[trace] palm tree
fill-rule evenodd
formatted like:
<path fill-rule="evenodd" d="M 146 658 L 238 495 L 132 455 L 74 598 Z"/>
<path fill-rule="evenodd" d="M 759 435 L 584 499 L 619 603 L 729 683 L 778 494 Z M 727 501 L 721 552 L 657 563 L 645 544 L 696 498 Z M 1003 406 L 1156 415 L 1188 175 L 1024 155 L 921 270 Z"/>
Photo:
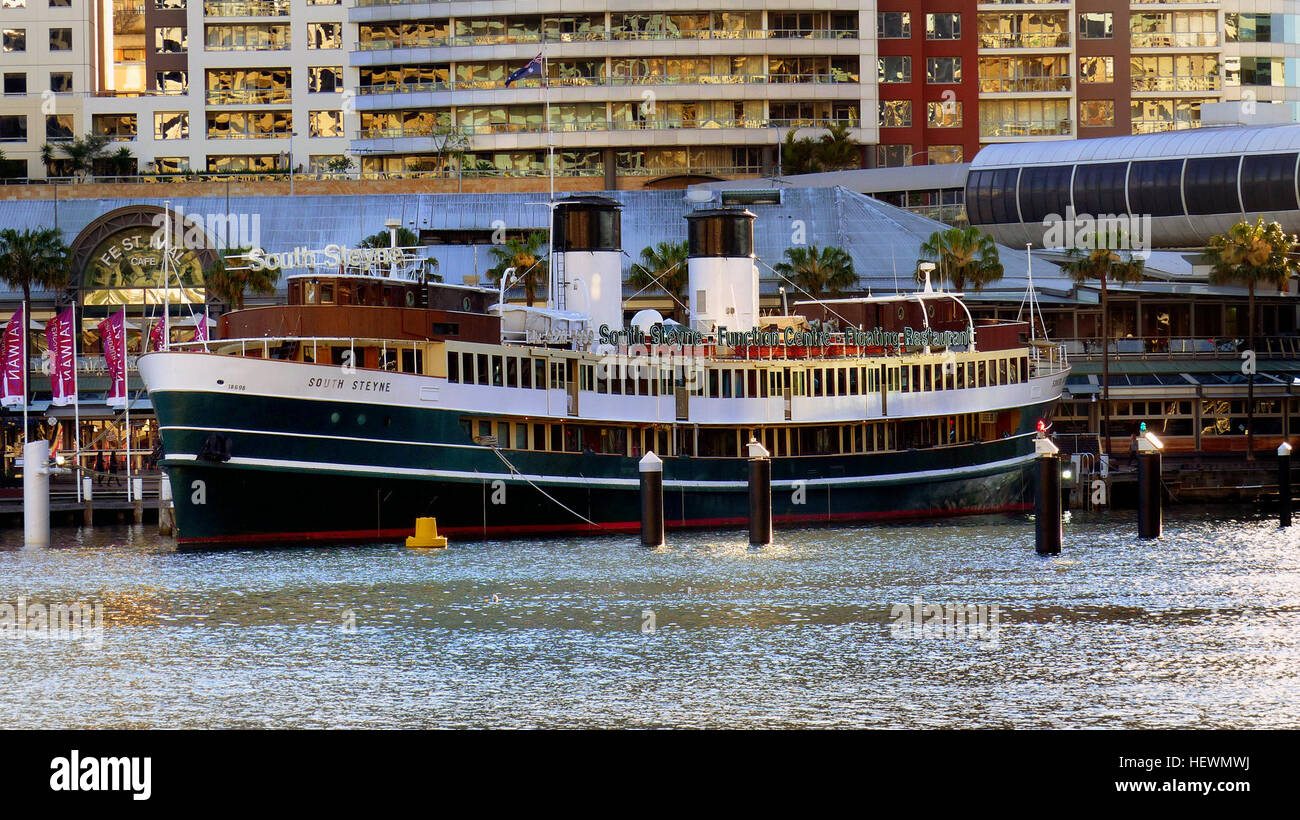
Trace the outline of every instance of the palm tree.
<path fill-rule="evenodd" d="M 58 142 L 53 149 L 64 156 L 68 161 L 69 168 L 73 173 L 83 177 L 94 172 L 96 163 L 104 158 L 110 138 L 105 135 L 88 133 L 82 137 L 75 137 L 71 140 Z"/>
<path fill-rule="evenodd" d="M 688 282 L 688 243 L 684 241 L 676 243 L 665 241 L 643 249 L 640 255 L 640 261 L 631 265 L 629 273 L 629 284 L 639 289 L 657 287 L 664 291 L 674 302 L 673 312 L 677 313 L 677 307 L 686 305 Z"/>
<path fill-rule="evenodd" d="M 46 172 L 46 175 L 49 176 L 51 171 L 51 167 L 54 161 L 54 150 L 52 145 L 46 143 L 42 145 L 40 152 L 40 158 Z"/>
<path fill-rule="evenodd" d="M 850 125 L 846 122 L 838 122 L 828 127 L 827 132 L 819 139 L 816 151 L 822 169 L 829 171 L 858 168 L 861 164 L 861 146 L 850 136 Z"/>
<path fill-rule="evenodd" d="M 63 243 L 61 231 L 54 228 L 17 229 L 7 228 L 0 231 L 0 281 L 23 292 L 23 316 L 25 322 L 31 322 L 31 291 L 36 288 L 58 293 L 67 287 L 69 277 L 68 262 L 69 248 Z M 30 356 L 30 333 L 24 332 L 24 367 Z"/>
<path fill-rule="evenodd" d="M 921 259 L 935 263 L 941 280 L 945 279 L 950 282 L 954 290 L 961 292 L 968 286 L 977 293 L 985 286 L 1001 279 L 1004 273 L 996 244 L 990 236 L 973 227 L 955 227 L 935 232 L 920 247 Z M 924 275 L 918 266 L 916 275 L 918 283 L 924 282 Z"/>
<path fill-rule="evenodd" d="M 1249 292 L 1248 322 L 1248 351 L 1255 352 L 1255 297 L 1257 285 L 1268 285 L 1285 291 L 1290 275 L 1297 269 L 1297 263 L 1289 256 L 1297 247 L 1297 236 L 1286 234 L 1278 222 L 1265 223 L 1260 217 L 1253 225 L 1244 221 L 1234 224 L 1227 233 L 1213 236 L 1208 241 L 1207 255 L 1213 264 L 1209 281 L 1214 284 L 1244 284 Z M 1255 368 L 1248 369 L 1247 434 L 1247 460 L 1254 460 L 1253 420 Z"/>
<path fill-rule="evenodd" d="M 245 256 L 251 248 L 243 247 L 219 252 L 216 261 L 204 268 L 204 286 L 210 295 L 229 305 L 232 311 L 243 309 L 245 293 L 250 292 L 260 295 L 273 294 L 280 275 L 279 270 L 264 267 L 256 271 L 246 264 L 242 264 L 236 259 L 233 264 L 228 264 L 228 259 Z"/>
<path fill-rule="evenodd" d="M 390 248 L 392 240 L 389 230 L 384 229 L 362 239 L 358 244 L 358 248 Z M 419 244 L 419 239 L 416 233 L 405 227 L 397 227 L 397 247 L 413 247 Z"/>
<path fill-rule="evenodd" d="M 815 299 L 820 299 L 823 292 L 828 292 L 833 297 L 837 297 L 845 289 L 856 286 L 858 279 L 851 256 L 840 247 L 830 246 L 821 249 L 815 246 L 794 246 L 786 249 L 785 254 L 788 260 L 777 264 L 773 269 Z"/>
<path fill-rule="evenodd" d="M 546 245 L 547 237 L 546 232 L 536 231 L 523 238 L 511 237 L 501 244 L 493 245 L 488 251 L 499 261 L 486 273 L 498 281 L 508 268 L 514 268 L 515 284 L 522 283 L 525 289 L 526 302 L 529 307 L 534 305 L 538 288 L 548 274 L 548 261 L 541 253 L 541 249 Z"/>
<path fill-rule="evenodd" d="M 1071 248 L 1067 253 L 1067 261 L 1060 266 L 1076 283 L 1083 283 L 1090 279 L 1097 279 L 1100 283 L 1100 303 L 1102 318 L 1102 404 L 1105 452 L 1109 458 L 1111 439 L 1110 432 L 1109 377 L 1109 348 L 1108 281 L 1129 282 L 1139 282 L 1143 279 L 1144 262 L 1130 251 L 1119 251 L 1126 244 L 1122 232 L 1115 236 L 1117 249 L 1108 248 L 1108 234 L 1098 230 L 1094 248 Z"/>

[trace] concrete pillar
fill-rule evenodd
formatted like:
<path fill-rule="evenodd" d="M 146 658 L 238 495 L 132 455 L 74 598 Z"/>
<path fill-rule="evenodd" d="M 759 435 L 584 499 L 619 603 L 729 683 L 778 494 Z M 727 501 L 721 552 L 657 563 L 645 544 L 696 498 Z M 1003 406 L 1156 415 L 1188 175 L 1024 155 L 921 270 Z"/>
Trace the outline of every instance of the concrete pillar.
<path fill-rule="evenodd" d="M 49 477 L 49 442 L 44 440 L 27 442 L 23 448 L 23 495 L 24 517 L 24 544 L 31 546 L 48 546 L 50 542 Z"/>
<path fill-rule="evenodd" d="M 662 460 L 652 452 L 648 452 L 639 462 L 640 481 L 641 531 L 641 542 L 644 546 L 656 548 L 662 546 L 665 542 Z"/>

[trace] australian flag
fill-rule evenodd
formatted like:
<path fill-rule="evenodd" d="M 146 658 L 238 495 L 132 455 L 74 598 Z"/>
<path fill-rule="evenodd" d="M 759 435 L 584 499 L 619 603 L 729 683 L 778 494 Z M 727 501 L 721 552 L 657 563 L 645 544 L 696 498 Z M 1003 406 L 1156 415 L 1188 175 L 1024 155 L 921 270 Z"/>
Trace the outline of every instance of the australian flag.
<path fill-rule="evenodd" d="M 539 53 L 537 56 L 523 67 L 516 70 L 510 74 L 506 80 L 505 85 L 507 87 L 519 80 L 532 76 L 541 76 L 543 69 L 543 63 L 542 54 Z"/>

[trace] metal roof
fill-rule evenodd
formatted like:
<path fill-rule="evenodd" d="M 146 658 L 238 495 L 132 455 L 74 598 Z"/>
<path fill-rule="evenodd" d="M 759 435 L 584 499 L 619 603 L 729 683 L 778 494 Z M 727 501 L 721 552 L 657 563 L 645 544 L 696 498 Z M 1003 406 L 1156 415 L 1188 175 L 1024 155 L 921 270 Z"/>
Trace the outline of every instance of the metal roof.
<path fill-rule="evenodd" d="M 1074 140 L 992 144 L 981 149 L 969 167 L 973 171 L 988 168 L 1188 157 L 1266 153 L 1300 150 L 1300 124 L 1264 126 L 1230 126 L 1201 128 L 1153 134 Z"/>

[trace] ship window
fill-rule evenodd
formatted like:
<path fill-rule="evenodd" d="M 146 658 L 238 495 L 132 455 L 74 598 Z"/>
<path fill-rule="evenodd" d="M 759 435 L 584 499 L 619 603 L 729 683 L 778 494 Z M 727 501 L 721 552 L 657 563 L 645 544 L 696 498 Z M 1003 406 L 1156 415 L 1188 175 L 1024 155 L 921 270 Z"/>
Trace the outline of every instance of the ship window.
<path fill-rule="evenodd" d="M 487 354 L 477 354 L 477 369 L 476 367 L 477 384 L 486 386 L 489 382 L 489 358 Z"/>
<path fill-rule="evenodd" d="M 545 389 L 546 381 L 546 370 L 545 359 L 534 359 L 534 370 L 533 387 L 537 389 Z"/>
<path fill-rule="evenodd" d="M 561 425 L 550 425 L 550 451 L 559 452 L 563 450 L 563 434 Z"/>
<path fill-rule="evenodd" d="M 912 365 L 912 378 L 911 382 L 913 392 L 919 392 L 922 388 L 921 369 L 921 365 Z"/>
<path fill-rule="evenodd" d="M 1129 213 L 1148 215 L 1154 217 L 1183 215 L 1183 208 L 1180 194 L 1183 160 L 1162 160 L 1132 163 L 1129 178 Z"/>
<path fill-rule="evenodd" d="M 1042 222 L 1046 217 L 1053 216 L 1063 218 L 1070 203 L 1070 184 L 1074 166 L 1065 166 L 1031 167 L 1024 169 L 1021 175 L 1019 190 L 1020 218 L 1025 222 Z"/>
<path fill-rule="evenodd" d="M 610 367 L 609 383 L 610 381 L 610 393 L 620 396 L 623 392 L 623 381 L 619 374 L 617 366 Z"/>
<path fill-rule="evenodd" d="M 975 384 L 978 387 L 982 387 L 986 386 L 986 363 L 982 361 L 977 364 L 977 380 Z"/>
<path fill-rule="evenodd" d="M 1188 159 L 1184 181 L 1187 209 L 1189 214 L 1212 214 L 1233 213 L 1241 210 L 1238 195 L 1238 173 L 1241 162 L 1241 157 L 1201 157 Z"/>
<path fill-rule="evenodd" d="M 547 426 L 543 424 L 534 424 L 532 434 L 532 444 L 534 449 L 543 451 L 547 449 Z"/>
<path fill-rule="evenodd" d="M 485 438 L 491 436 L 491 422 L 487 420 L 479 420 L 478 425 L 478 433 L 479 437 Z"/>
<path fill-rule="evenodd" d="M 492 376 L 492 386 L 504 386 L 503 357 L 499 356 L 491 356 Z"/>
<path fill-rule="evenodd" d="M 965 366 L 966 374 L 966 378 L 965 380 L 966 386 L 972 387 L 976 386 L 975 375 L 975 364 L 972 362 L 968 362 Z"/>
<path fill-rule="evenodd" d="M 859 384 L 860 368 L 854 367 L 849 370 L 848 375 L 848 392 L 853 395 L 859 394 Z"/>
<path fill-rule="evenodd" d="M 766 387 L 765 380 L 760 378 L 761 374 L 758 371 L 750 370 L 747 375 L 747 395 L 752 398 L 759 397 L 759 388 L 760 382 Z M 762 392 L 763 397 L 767 396 L 765 388 Z"/>
<path fill-rule="evenodd" d="M 1009 384 L 1008 377 L 1008 361 L 1002 358 L 999 362 L 999 384 L 1004 385 Z"/>
<path fill-rule="evenodd" d="M 503 448 L 509 448 L 511 443 L 510 432 L 511 423 L 505 422 L 499 422 L 497 425 L 497 433 L 495 438 L 497 446 Z"/>
<path fill-rule="evenodd" d="M 1009 383 L 1019 383 L 1018 366 L 1019 364 L 1018 360 L 1011 360 L 1009 366 Z"/>
<path fill-rule="evenodd" d="M 515 449 L 528 449 L 528 440 L 527 442 L 528 430 L 527 425 L 523 424 L 514 424 L 515 436 L 515 440 L 514 445 Z"/>
<path fill-rule="evenodd" d="M 519 366 L 520 386 L 523 388 L 532 388 L 531 367 L 530 360 L 526 358 L 520 360 Z"/>
<path fill-rule="evenodd" d="M 322 284 L 320 302 L 326 304 L 330 304 L 335 301 L 333 284 Z"/>
<path fill-rule="evenodd" d="M 1245 157 L 1241 172 L 1241 189 L 1244 211 L 1251 212 L 1289 211 L 1297 208 L 1295 184 L 1297 154 L 1286 154 L 1257 155 Z"/>
<path fill-rule="evenodd" d="M 580 452 L 580 444 L 579 429 L 573 425 L 563 425 L 563 436 L 564 446 L 563 448 L 565 452 Z"/>
<path fill-rule="evenodd" d="M 725 398 L 732 398 L 732 371 L 728 369 L 724 369 L 721 373 L 720 381 L 721 383 L 721 396 Z"/>
<path fill-rule="evenodd" d="M 845 368 L 837 368 L 837 395 L 848 395 L 847 382 L 847 374 Z"/>
<path fill-rule="evenodd" d="M 401 351 L 401 364 L 402 372 L 411 373 L 423 373 L 422 356 L 422 351 L 415 348 Z"/>
<path fill-rule="evenodd" d="M 708 386 L 706 395 L 713 397 L 719 396 L 719 375 L 717 370 L 710 369 L 708 372 Z"/>
<path fill-rule="evenodd" d="M 959 368 L 956 366 L 944 365 L 944 385 L 946 390 L 952 390 L 956 388 L 955 379 L 955 372 Z"/>
<path fill-rule="evenodd" d="M 458 354 L 450 351 L 447 356 L 447 378 L 449 383 L 456 383 L 460 382 L 459 367 L 460 358 Z"/>
<path fill-rule="evenodd" d="M 1128 162 L 1117 163 L 1089 164 L 1078 166 L 1074 179 L 1074 205 L 1077 213 L 1099 215 L 1128 213 L 1125 192 L 1125 180 L 1128 168 Z"/>
<path fill-rule="evenodd" d="M 382 349 L 379 351 L 378 368 L 384 371 L 395 371 L 397 368 L 397 351 Z"/>
<path fill-rule="evenodd" d="M 506 366 L 506 375 L 505 386 L 513 388 L 518 386 L 518 360 L 514 357 L 507 357 L 505 362 Z"/>

